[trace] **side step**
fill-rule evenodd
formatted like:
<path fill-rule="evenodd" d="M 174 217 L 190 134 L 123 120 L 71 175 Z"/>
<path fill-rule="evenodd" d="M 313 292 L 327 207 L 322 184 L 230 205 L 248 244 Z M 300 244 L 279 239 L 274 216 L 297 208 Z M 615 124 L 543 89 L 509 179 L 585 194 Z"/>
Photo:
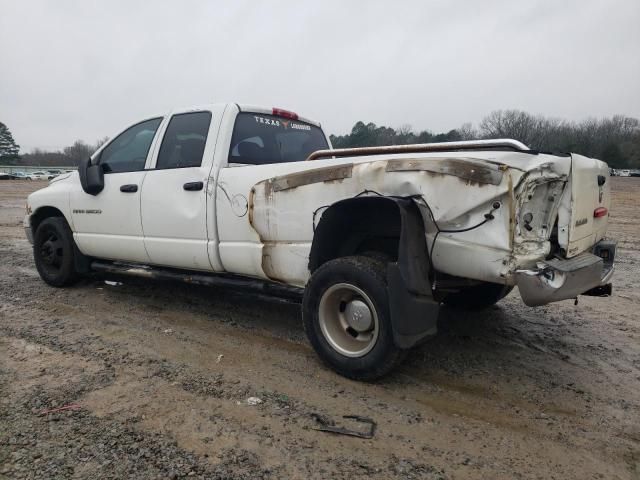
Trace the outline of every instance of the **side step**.
<path fill-rule="evenodd" d="M 300 302 L 305 289 L 260 279 L 227 274 L 219 274 L 155 267 L 117 262 L 93 261 L 90 269 L 96 272 L 145 278 L 157 280 L 174 281 L 207 286 L 215 286 L 270 296 L 283 298 Z"/>

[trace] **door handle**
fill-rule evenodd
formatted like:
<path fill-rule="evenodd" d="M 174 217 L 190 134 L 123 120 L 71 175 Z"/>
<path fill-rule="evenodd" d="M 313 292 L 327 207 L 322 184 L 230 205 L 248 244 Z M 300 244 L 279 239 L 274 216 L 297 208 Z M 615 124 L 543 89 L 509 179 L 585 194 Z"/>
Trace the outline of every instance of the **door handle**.
<path fill-rule="evenodd" d="M 202 181 L 199 181 L 195 182 L 188 182 L 183 185 L 183 189 L 187 191 L 198 191 L 203 189 L 203 185 L 204 185 Z"/>
<path fill-rule="evenodd" d="M 138 185 L 134 184 L 128 184 L 120 186 L 120 190 L 121 192 L 130 193 L 137 192 L 138 188 Z"/>

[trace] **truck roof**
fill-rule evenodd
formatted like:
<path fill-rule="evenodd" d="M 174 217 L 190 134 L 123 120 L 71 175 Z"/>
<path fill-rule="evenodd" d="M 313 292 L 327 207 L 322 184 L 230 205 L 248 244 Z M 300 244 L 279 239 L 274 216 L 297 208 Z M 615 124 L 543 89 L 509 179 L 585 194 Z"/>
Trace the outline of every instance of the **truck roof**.
<path fill-rule="evenodd" d="M 246 112 L 259 113 L 278 116 L 282 116 L 290 118 L 314 125 L 318 127 L 322 127 L 320 123 L 302 116 L 292 111 L 277 107 L 268 107 L 246 104 L 235 104 L 241 112 Z"/>
<path fill-rule="evenodd" d="M 213 107 L 224 107 L 235 106 L 239 112 L 259 113 L 261 114 L 272 115 L 289 118 L 310 124 L 321 128 L 321 123 L 302 116 L 296 112 L 286 109 L 278 107 L 271 107 L 248 104 L 231 102 L 226 103 L 201 104 L 178 108 L 174 108 L 169 112 L 170 114 L 177 111 L 183 112 L 186 111 L 195 111 L 211 109 Z M 148 118 L 154 118 L 154 116 L 149 116 Z M 165 113 L 160 116 L 163 116 L 167 113 Z"/>

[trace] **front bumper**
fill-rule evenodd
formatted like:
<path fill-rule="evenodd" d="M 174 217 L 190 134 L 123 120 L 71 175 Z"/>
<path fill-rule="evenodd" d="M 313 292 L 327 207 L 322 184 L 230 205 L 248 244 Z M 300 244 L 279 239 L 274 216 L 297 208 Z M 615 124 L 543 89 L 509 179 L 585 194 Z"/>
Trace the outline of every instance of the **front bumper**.
<path fill-rule="evenodd" d="M 31 226 L 30 219 L 30 215 L 28 214 L 24 217 L 23 221 L 23 225 L 25 232 L 25 234 L 29 243 L 33 245 L 34 241 L 33 232 Z"/>
<path fill-rule="evenodd" d="M 593 253 L 585 252 L 570 259 L 552 259 L 539 262 L 534 269 L 516 271 L 516 283 L 519 289 L 522 300 L 527 306 L 537 306 L 572 298 L 609 284 L 614 272 L 615 266 L 614 262 L 615 258 L 616 245 L 614 241 L 603 240 L 594 246 Z"/>

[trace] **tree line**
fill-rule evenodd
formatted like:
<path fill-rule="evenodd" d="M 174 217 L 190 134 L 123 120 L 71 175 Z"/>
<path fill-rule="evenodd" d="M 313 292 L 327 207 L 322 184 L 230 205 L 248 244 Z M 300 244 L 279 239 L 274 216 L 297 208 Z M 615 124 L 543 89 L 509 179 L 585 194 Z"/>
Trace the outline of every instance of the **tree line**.
<path fill-rule="evenodd" d="M 355 124 L 349 134 L 330 137 L 334 148 L 347 148 L 371 146 L 394 145 L 484 139 L 511 138 L 521 141 L 533 149 L 548 152 L 572 152 L 606 161 L 613 168 L 640 168 L 640 123 L 638 119 L 621 115 L 599 119 L 589 119 L 579 122 L 574 122 L 532 114 L 517 110 L 497 110 L 484 117 L 477 126 L 467 123 L 456 129 L 443 133 L 434 133 L 428 130 L 415 132 L 408 126 L 403 126 L 397 129 L 360 121 Z"/>
<path fill-rule="evenodd" d="M 470 123 L 444 133 L 437 133 L 427 130 L 415 132 L 408 125 L 394 128 L 358 121 L 347 135 L 330 135 L 334 148 L 341 148 L 455 141 L 480 139 L 513 138 L 526 144 L 532 149 L 549 152 L 573 152 L 606 161 L 612 168 L 640 168 L 640 120 L 622 115 L 598 119 L 589 119 L 579 122 L 575 122 L 532 114 L 518 110 L 497 110 L 484 117 L 477 126 Z M 91 145 L 79 139 L 72 145 L 56 151 L 35 150 L 30 153 L 21 154 L 7 126 L 0 122 L 0 164 L 51 166 L 76 166 L 108 140 L 104 138 Z"/>
<path fill-rule="evenodd" d="M 104 137 L 91 145 L 81 140 L 74 141 L 74 144 L 59 150 L 49 151 L 36 148 L 32 152 L 20 154 L 20 146 L 16 143 L 10 130 L 4 123 L 0 122 L 0 164 L 5 165 L 40 166 L 78 166 L 82 160 L 86 159 L 91 155 L 101 146 L 108 141 L 108 137 Z"/>
<path fill-rule="evenodd" d="M 22 154 L 15 164 L 27 166 L 79 166 L 81 161 L 86 159 L 109 139 L 105 137 L 92 144 L 88 144 L 81 140 L 75 141 L 73 145 L 69 146 L 57 151 L 47 151 L 40 149 L 35 149 L 30 153 Z"/>

